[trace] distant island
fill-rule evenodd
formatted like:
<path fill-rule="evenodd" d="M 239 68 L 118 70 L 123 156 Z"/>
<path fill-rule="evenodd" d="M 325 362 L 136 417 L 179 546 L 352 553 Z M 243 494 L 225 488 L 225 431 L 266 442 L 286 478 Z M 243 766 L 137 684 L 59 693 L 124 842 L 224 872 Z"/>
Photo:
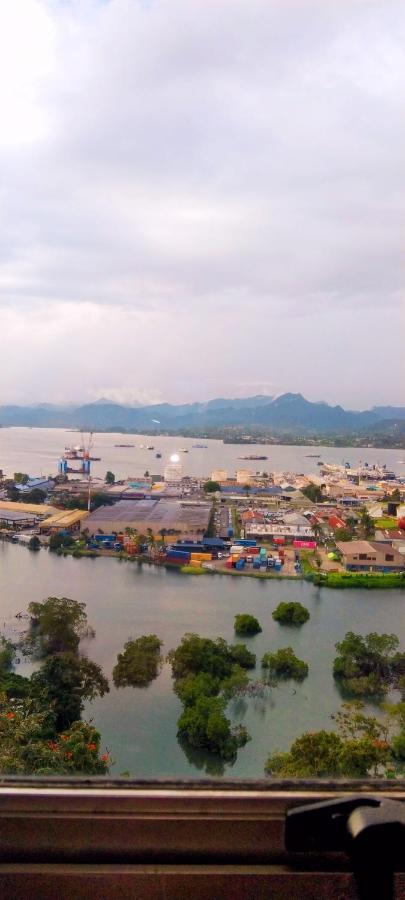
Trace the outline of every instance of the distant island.
<path fill-rule="evenodd" d="M 129 434 L 144 433 L 155 435 L 161 434 L 220 439 L 227 443 L 248 444 L 262 443 L 273 444 L 295 444 L 389 448 L 405 449 L 405 407 L 381 406 L 363 411 L 346 410 L 340 406 L 332 406 L 325 402 L 310 402 L 300 394 L 287 393 L 275 398 L 264 395 L 233 399 L 217 398 L 204 403 L 200 402 L 178 405 L 165 403 L 143 406 L 129 406 L 102 400 L 82 405 L 54 405 L 45 403 L 28 406 L 6 405 L 0 406 L 0 426 L 58 427 Z"/>

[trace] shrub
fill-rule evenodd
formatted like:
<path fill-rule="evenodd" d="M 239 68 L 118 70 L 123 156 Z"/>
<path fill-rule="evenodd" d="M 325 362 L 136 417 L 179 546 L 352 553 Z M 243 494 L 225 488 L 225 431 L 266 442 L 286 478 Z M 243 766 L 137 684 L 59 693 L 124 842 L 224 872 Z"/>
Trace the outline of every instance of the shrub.
<path fill-rule="evenodd" d="M 235 616 L 234 627 L 235 633 L 239 635 L 255 635 L 263 631 L 256 617 L 249 614 L 239 614 Z"/>
<path fill-rule="evenodd" d="M 116 687 L 135 686 L 147 686 L 156 678 L 160 671 L 163 661 L 161 653 L 162 643 L 155 634 L 150 634 L 126 642 L 123 653 L 118 654 L 117 663 L 113 670 L 113 679 Z"/>
<path fill-rule="evenodd" d="M 291 678 L 295 680 L 303 680 L 308 674 L 309 669 L 308 664 L 296 657 L 291 647 L 280 648 L 275 654 L 268 652 L 262 657 L 262 667 L 269 670 L 269 675 L 283 678 Z"/>
<path fill-rule="evenodd" d="M 272 616 L 274 620 L 282 624 L 288 624 L 296 626 L 304 624 L 311 617 L 308 609 L 298 602 L 280 602 L 275 610 L 273 611 Z"/>

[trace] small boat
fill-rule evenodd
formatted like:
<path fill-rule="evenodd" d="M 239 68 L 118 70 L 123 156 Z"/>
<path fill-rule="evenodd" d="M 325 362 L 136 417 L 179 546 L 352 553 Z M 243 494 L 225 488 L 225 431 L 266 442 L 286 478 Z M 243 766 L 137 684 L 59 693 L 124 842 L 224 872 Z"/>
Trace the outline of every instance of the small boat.
<path fill-rule="evenodd" d="M 152 445 L 150 445 L 145 448 L 148 450 L 153 450 L 154 448 L 154 446 Z"/>
<path fill-rule="evenodd" d="M 179 452 L 183 453 L 187 453 L 190 451 L 186 448 L 181 448 L 180 447 Z"/>
<path fill-rule="evenodd" d="M 307 453 L 306 458 L 316 458 L 320 459 L 321 454 L 308 454 Z"/>
<path fill-rule="evenodd" d="M 128 443 L 123 443 L 119 444 L 115 444 L 114 446 L 117 448 L 134 448 L 135 446 L 134 444 Z"/>
<path fill-rule="evenodd" d="M 207 449 L 208 445 L 202 444 L 194 444 L 196 445 L 192 445 L 192 449 Z"/>
<path fill-rule="evenodd" d="M 159 452 L 156 453 L 156 458 L 161 458 L 162 456 L 163 455 Z"/>

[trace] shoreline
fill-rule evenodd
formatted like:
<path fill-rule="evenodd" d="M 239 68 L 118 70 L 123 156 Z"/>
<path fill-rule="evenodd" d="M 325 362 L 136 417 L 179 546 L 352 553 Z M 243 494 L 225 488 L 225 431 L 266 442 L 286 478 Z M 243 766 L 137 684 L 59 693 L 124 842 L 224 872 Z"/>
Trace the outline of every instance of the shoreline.
<path fill-rule="evenodd" d="M 98 551 L 100 550 L 70 549 L 66 548 L 54 551 L 49 551 L 48 547 L 42 545 L 41 550 L 32 552 L 40 552 L 45 549 L 57 556 L 70 556 L 75 559 L 84 558 L 90 559 L 103 558 L 112 558 L 123 561 L 156 566 L 179 572 L 182 576 L 203 574 L 253 578 L 257 580 L 278 581 L 310 582 L 316 587 L 323 587 L 333 590 L 337 589 L 352 590 L 364 589 L 369 590 L 379 589 L 384 590 L 405 590 L 405 573 L 358 573 L 346 572 L 336 573 L 320 572 L 313 570 L 309 571 L 310 567 L 299 575 L 288 575 L 248 570 L 241 570 L 221 568 L 215 568 L 205 565 L 193 571 L 193 567 L 173 565 L 169 562 L 150 559 L 143 555 L 132 555 L 112 550 Z M 17 543 L 29 550 L 28 543 L 7 541 L 11 543 Z M 8 536 L 0 534 L 1 539 L 8 541 Z"/>

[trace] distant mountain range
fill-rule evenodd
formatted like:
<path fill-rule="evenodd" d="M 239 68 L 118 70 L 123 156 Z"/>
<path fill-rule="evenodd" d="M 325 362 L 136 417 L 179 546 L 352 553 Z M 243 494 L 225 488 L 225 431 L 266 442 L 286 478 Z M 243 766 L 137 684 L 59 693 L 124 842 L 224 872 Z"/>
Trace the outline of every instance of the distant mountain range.
<path fill-rule="evenodd" d="M 60 427 L 105 430 L 121 429 L 150 432 L 213 429 L 240 427 L 251 430 L 258 429 L 280 434 L 286 433 L 297 434 L 374 433 L 404 431 L 405 407 L 380 406 L 364 411 L 351 411 L 322 402 L 310 402 L 300 394 L 286 393 L 277 397 L 261 395 L 236 399 L 216 398 L 205 403 L 199 402 L 180 405 L 165 403 L 143 406 L 128 406 L 102 400 L 83 405 L 55 405 L 44 403 L 30 406 L 0 405 L 0 426 Z"/>

